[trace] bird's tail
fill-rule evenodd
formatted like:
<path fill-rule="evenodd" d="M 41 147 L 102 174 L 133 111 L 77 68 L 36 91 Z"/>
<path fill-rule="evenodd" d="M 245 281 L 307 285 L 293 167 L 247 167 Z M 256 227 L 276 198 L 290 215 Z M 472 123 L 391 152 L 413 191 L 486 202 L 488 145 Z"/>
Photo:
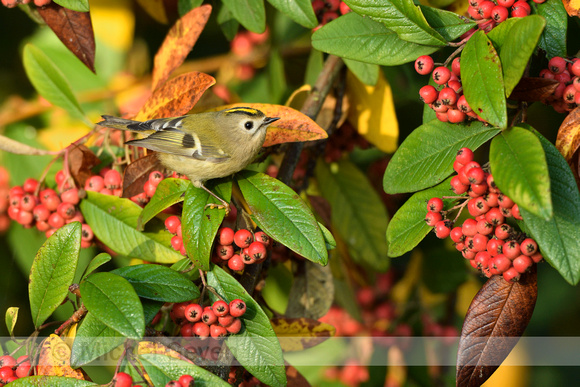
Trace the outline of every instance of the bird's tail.
<path fill-rule="evenodd" d="M 142 122 L 137 121 L 120 118 L 107 115 L 103 115 L 102 117 L 104 120 L 96 124 L 98 125 L 111 128 L 126 130 L 135 131 L 135 127 Z M 131 124 L 131 128 L 127 127 Z"/>

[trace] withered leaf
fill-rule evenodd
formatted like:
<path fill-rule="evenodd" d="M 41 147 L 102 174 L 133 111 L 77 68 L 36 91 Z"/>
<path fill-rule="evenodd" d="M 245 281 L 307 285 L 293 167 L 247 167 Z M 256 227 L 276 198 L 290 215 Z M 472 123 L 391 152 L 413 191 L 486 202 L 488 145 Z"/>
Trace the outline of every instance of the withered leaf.
<path fill-rule="evenodd" d="M 174 70 L 181 65 L 192 49 L 204 28 L 209 18 L 212 7 L 207 4 L 193 9 L 177 21 L 170 30 L 154 58 L 154 67 L 152 75 L 152 89 L 154 90 L 166 81 Z"/>
<path fill-rule="evenodd" d="M 155 90 L 149 99 L 145 103 L 135 118 L 135 120 L 141 121 L 150 119 L 179 116 L 188 113 L 201 97 L 205 91 L 215 83 L 215 79 L 211 76 L 200 72 L 191 72 L 181 75 L 166 82 L 162 86 Z"/>
<path fill-rule="evenodd" d="M 334 285 L 331 270 L 329 266 L 321 266 L 306 260 L 298 262 L 298 272 L 295 276 L 290 292 L 288 305 L 285 313 L 287 317 L 293 317 L 297 318 L 301 317 L 317 319 L 325 315 L 329 310 L 333 300 L 334 290 Z"/>
<path fill-rule="evenodd" d="M 123 181 L 123 193 L 121 197 L 128 198 L 142 193 L 144 185 L 148 179 L 150 173 L 156 170 L 159 171 L 164 171 L 164 167 L 159 161 L 155 153 L 149 153 L 148 155 L 136 160 L 127 166 L 124 172 Z"/>
<path fill-rule="evenodd" d="M 530 320 L 534 309 L 537 297 L 537 275 L 534 267 L 533 272 L 522 275 L 518 283 L 507 282 L 502 276 L 494 276 L 487 281 L 473 299 L 466 316 L 462 330 L 458 348 L 456 382 L 456 386 L 480 386 L 490 377 L 504 360 L 519 340 Z"/>
<path fill-rule="evenodd" d="M 93 28 L 92 26 L 90 12 L 80 12 L 71 10 L 63 7 L 54 2 L 45 6 L 37 8 L 39 13 L 46 23 L 69 50 L 78 58 L 93 72 L 95 72 L 94 64 L 95 54 L 95 44 Z"/>
<path fill-rule="evenodd" d="M 286 365 L 286 373 L 288 384 L 287 383 L 288 386 L 297 387 L 307 387 L 311 386 L 310 384 L 302 374 L 294 367 L 290 365 Z"/>
<path fill-rule="evenodd" d="M 577 107 L 568 114 L 562 123 L 559 128 L 555 145 L 558 150 L 563 156 L 570 165 L 571 165 L 573 156 L 580 146 L 580 107 Z"/>
<path fill-rule="evenodd" d="M 100 163 L 100 160 L 90 149 L 83 145 L 79 145 L 70 149 L 68 156 L 70 173 L 79 187 L 84 187 L 86 180 L 92 176 L 92 172 L 91 169 Z"/>
<path fill-rule="evenodd" d="M 530 102 L 535 101 L 542 101 L 551 96 L 558 86 L 559 82 L 553 79 L 549 79 L 538 77 L 527 77 L 521 79 L 519 83 L 515 87 L 509 97 L 509 99 L 520 101 L 526 101 Z"/>
<path fill-rule="evenodd" d="M 288 318 L 282 317 L 280 318 L 273 318 L 271 321 L 272 326 L 280 342 L 281 347 L 284 352 L 301 351 L 315 346 L 323 342 L 327 339 L 335 335 L 335 328 L 331 325 L 314 319 L 304 318 Z"/>
<path fill-rule="evenodd" d="M 574 16 L 580 17 L 580 0 L 563 0 L 563 4 L 569 16 L 573 17 Z"/>

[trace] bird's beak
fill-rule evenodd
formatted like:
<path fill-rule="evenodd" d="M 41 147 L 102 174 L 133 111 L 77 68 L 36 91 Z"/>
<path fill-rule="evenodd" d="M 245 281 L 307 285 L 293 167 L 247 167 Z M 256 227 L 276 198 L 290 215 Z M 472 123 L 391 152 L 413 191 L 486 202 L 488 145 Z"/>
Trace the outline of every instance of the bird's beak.
<path fill-rule="evenodd" d="M 280 119 L 280 117 L 266 117 L 264 120 L 263 126 L 264 125 L 268 125 Z"/>

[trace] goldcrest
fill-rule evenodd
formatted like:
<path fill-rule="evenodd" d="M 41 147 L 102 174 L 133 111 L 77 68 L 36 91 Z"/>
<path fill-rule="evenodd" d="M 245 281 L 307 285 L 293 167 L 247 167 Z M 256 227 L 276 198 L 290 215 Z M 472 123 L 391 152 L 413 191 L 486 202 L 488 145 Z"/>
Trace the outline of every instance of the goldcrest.
<path fill-rule="evenodd" d="M 247 107 L 237 107 L 214 112 L 207 112 L 182 116 L 149 120 L 143 122 L 102 115 L 103 120 L 97 125 L 135 132 L 147 135 L 145 138 L 132 140 L 125 143 L 156 151 L 160 162 L 169 169 L 187 176 L 196 187 L 202 188 L 218 199 L 229 213 L 229 205 L 210 191 L 204 185 L 205 181 L 230 175 L 243 169 L 252 162 L 261 149 L 264 142 L 268 125 L 280 118 L 278 117 L 266 117 L 264 113 L 256 109 Z"/>

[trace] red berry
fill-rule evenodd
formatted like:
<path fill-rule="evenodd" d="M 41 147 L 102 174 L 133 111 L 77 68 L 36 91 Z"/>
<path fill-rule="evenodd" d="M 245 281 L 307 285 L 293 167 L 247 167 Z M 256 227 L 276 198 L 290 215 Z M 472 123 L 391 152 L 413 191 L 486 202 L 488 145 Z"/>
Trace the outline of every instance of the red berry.
<path fill-rule="evenodd" d="M 465 237 L 463 234 L 462 229 L 462 227 L 456 227 L 451 230 L 450 235 L 451 240 L 456 243 L 460 243 L 460 242 L 464 241 Z"/>
<path fill-rule="evenodd" d="M 230 302 L 229 306 L 230 314 L 234 317 L 240 317 L 245 313 L 247 308 L 245 303 L 243 300 L 239 299 L 235 299 Z"/>
<path fill-rule="evenodd" d="M 517 282 L 520 278 L 521 275 L 514 267 L 510 267 L 509 269 L 504 272 L 503 271 L 503 276 L 506 281 L 511 282 Z"/>
<path fill-rule="evenodd" d="M 122 184 L 122 179 L 121 174 L 117 171 L 112 169 L 108 171 L 107 171 L 104 176 L 104 182 L 105 186 L 109 189 L 113 189 L 120 188 Z"/>
<path fill-rule="evenodd" d="M 94 175 L 87 179 L 85 183 L 85 187 L 84 187 L 86 191 L 91 191 L 98 192 L 104 188 L 104 181 L 102 177 L 98 175 Z"/>
<path fill-rule="evenodd" d="M 485 172 L 480 168 L 470 168 L 466 173 L 466 175 L 471 185 L 472 184 L 480 184 L 484 181 L 485 177 Z"/>
<path fill-rule="evenodd" d="M 37 188 L 39 184 L 39 182 L 35 179 L 31 178 L 27 178 L 29 179 L 26 179 L 22 186 L 22 189 L 27 193 L 34 193 Z"/>
<path fill-rule="evenodd" d="M 466 99 L 464 95 L 462 95 L 458 98 L 457 103 L 457 109 L 464 113 L 468 113 L 472 111 L 472 110 Z"/>
<path fill-rule="evenodd" d="M 73 218 L 76 213 L 76 209 L 74 205 L 70 203 L 66 202 L 63 201 L 57 208 L 57 212 L 63 219 L 67 220 Z"/>
<path fill-rule="evenodd" d="M 185 318 L 185 308 L 191 303 L 187 302 L 182 302 L 180 303 L 176 303 L 174 304 L 170 313 L 171 318 L 174 323 L 179 325 Z"/>
<path fill-rule="evenodd" d="M 502 253 L 503 246 L 506 242 L 502 240 L 492 239 L 494 238 L 488 240 L 487 249 L 491 256 L 495 256 Z"/>
<path fill-rule="evenodd" d="M 65 221 L 62 216 L 61 217 L 58 213 L 54 212 L 49 217 L 47 222 L 52 228 L 57 229 L 65 225 Z"/>
<path fill-rule="evenodd" d="M 519 18 L 527 16 L 531 13 L 531 8 L 527 2 L 522 0 L 520 0 L 515 2 L 512 8 L 511 12 L 511 16 L 514 17 Z M 565 69 L 565 64 L 564 67 Z"/>
<path fill-rule="evenodd" d="M 231 245 L 234 241 L 234 232 L 231 228 L 227 227 L 223 227 L 218 230 L 218 240 L 220 245 Z"/>
<path fill-rule="evenodd" d="M 152 183 L 150 182 L 152 181 L 147 180 L 144 185 L 143 188 L 143 190 L 146 196 L 151 198 L 152 197 L 154 196 L 157 187 Z"/>
<path fill-rule="evenodd" d="M 42 221 L 46 221 L 50 215 L 50 211 L 42 204 L 38 204 L 32 211 L 34 219 L 38 222 Z"/>
<path fill-rule="evenodd" d="M 502 274 L 511 267 L 512 263 L 506 256 L 502 254 L 498 254 L 492 258 L 491 257 L 490 265 L 499 273 L 497 274 Z"/>
<path fill-rule="evenodd" d="M 133 379 L 132 378 L 129 374 L 122 372 L 118 372 L 113 379 L 112 383 L 114 387 L 131 387 L 133 383 Z"/>
<path fill-rule="evenodd" d="M 485 250 L 486 250 L 488 239 L 488 237 L 479 233 L 474 236 L 472 240 L 473 244 L 472 250 L 481 252 Z"/>
<path fill-rule="evenodd" d="M 419 91 L 420 98 L 423 102 L 427 104 L 431 104 L 435 102 L 437 100 L 438 96 L 438 92 L 433 85 L 427 85 L 422 87 Z"/>
<path fill-rule="evenodd" d="M 255 262 L 266 259 L 267 253 L 266 247 L 263 243 L 256 241 L 257 242 L 252 242 L 248 248 L 248 252 L 250 256 L 254 259 Z"/>
<path fill-rule="evenodd" d="M 440 221 L 435 224 L 435 233 L 438 239 L 443 239 L 447 238 L 450 234 L 450 229 L 448 226 L 447 221 Z"/>
<path fill-rule="evenodd" d="M 193 335 L 193 324 L 189 323 L 184 323 L 186 324 L 181 325 L 180 332 L 181 336 L 186 337 L 192 337 Z"/>
<path fill-rule="evenodd" d="M 62 202 L 70 203 L 74 205 L 78 204 L 80 200 L 79 195 L 78 189 L 77 188 L 73 188 L 68 190 L 61 193 L 61 198 Z"/>
<path fill-rule="evenodd" d="M 334 20 L 339 17 L 339 14 L 337 12 L 329 11 L 328 11 L 323 14 L 321 22 L 323 25 L 328 23 Z"/>
<path fill-rule="evenodd" d="M 426 224 L 430 227 L 434 227 L 436 223 L 442 220 L 442 215 L 438 212 L 434 212 L 428 211 L 425 218 Z"/>
<path fill-rule="evenodd" d="M 444 206 L 444 204 L 441 198 L 432 198 L 428 201 L 427 206 L 427 210 L 433 212 L 439 212 L 443 210 Z"/>
<path fill-rule="evenodd" d="M 262 231 L 258 231 L 260 232 L 256 232 L 254 236 L 255 240 L 262 243 L 267 247 L 269 246 L 271 242 L 271 238 L 265 233 Z"/>
<path fill-rule="evenodd" d="M 515 0 L 496 0 L 498 5 L 508 8 L 509 8 L 514 4 Z"/>
<path fill-rule="evenodd" d="M 234 241 L 237 246 L 241 248 L 247 248 L 253 241 L 253 237 L 250 231 L 245 229 L 240 229 L 235 233 L 234 237 Z"/>
<path fill-rule="evenodd" d="M 494 22 L 499 24 L 500 23 L 506 20 L 509 16 L 509 12 L 507 8 L 503 6 L 499 5 L 493 7 L 491 13 L 491 17 L 494 21 Z"/>
<path fill-rule="evenodd" d="M 461 123 L 465 121 L 466 117 L 465 113 L 458 109 L 449 109 L 446 114 L 447 114 L 448 121 L 451 123 Z"/>
<path fill-rule="evenodd" d="M 478 14 L 480 15 L 482 19 L 488 19 L 491 17 L 492 11 L 495 6 L 495 2 L 494 4 L 493 2 L 488 0 L 483 0 L 479 5 L 477 9 Z"/>
<path fill-rule="evenodd" d="M 521 252 L 523 255 L 530 256 L 534 255 L 537 251 L 538 250 L 538 246 L 535 240 L 531 238 L 527 238 L 522 241 L 520 248 L 521 248 Z"/>
<path fill-rule="evenodd" d="M 436 112 L 436 117 L 439 121 L 444 122 L 449 122 L 449 120 L 448 116 L 446 112 L 444 113 Z"/>
<path fill-rule="evenodd" d="M 462 164 L 465 165 L 470 162 L 473 161 L 473 152 L 468 148 L 465 147 L 460 149 L 457 153 L 456 158 L 457 161 Z"/>
<path fill-rule="evenodd" d="M 234 320 L 234 317 L 229 314 L 227 315 L 222 317 L 218 317 L 218 323 L 223 326 L 226 327 L 230 326 Z"/>
<path fill-rule="evenodd" d="M 462 225 L 462 231 L 465 236 L 468 236 L 473 237 L 477 232 L 477 221 L 473 219 L 469 218 L 467 219 L 466 219 Z"/>
<path fill-rule="evenodd" d="M 516 242 L 517 241 L 511 240 L 505 243 L 502 248 L 503 253 L 508 259 L 512 260 L 514 259 L 521 254 L 520 246 L 521 245 Z"/>
<path fill-rule="evenodd" d="M 429 56 L 428 55 L 424 55 L 419 57 L 418 57 L 415 62 L 415 69 L 418 73 L 422 75 L 426 75 L 432 72 L 434 68 L 434 63 L 433 59 Z"/>
<path fill-rule="evenodd" d="M 488 186 L 485 182 L 481 184 L 471 184 L 469 194 L 473 197 L 481 196 L 486 194 L 488 190 Z M 485 202 L 485 198 L 482 197 L 482 198 Z M 486 205 L 488 205 L 489 207 L 489 205 L 486 201 Z"/>
<path fill-rule="evenodd" d="M 182 249 L 183 245 L 183 239 L 180 237 L 176 235 L 171 238 L 171 245 L 174 250 L 179 251 Z"/>
<path fill-rule="evenodd" d="M 20 363 L 20 364 L 16 369 L 15 374 L 17 378 L 21 378 L 26 377 L 29 375 L 31 367 L 31 363 L 29 361 L 25 361 Z"/>
<path fill-rule="evenodd" d="M 178 380 L 180 384 L 184 387 L 193 387 L 194 385 L 194 378 L 190 375 L 182 375 Z"/>
<path fill-rule="evenodd" d="M 500 239 L 503 240 L 507 239 L 510 235 L 512 231 L 512 227 L 505 223 L 501 223 L 503 224 L 498 225 L 495 230 L 495 236 Z"/>
<path fill-rule="evenodd" d="M 81 240 L 87 242 L 91 242 L 93 239 L 94 238 L 94 234 L 91 227 L 87 224 L 83 223 L 81 226 Z"/>
<path fill-rule="evenodd" d="M 217 317 L 213 310 L 211 309 L 207 310 L 205 310 L 202 314 L 201 319 L 205 324 L 210 325 L 211 325 L 217 322 Z"/>
<path fill-rule="evenodd" d="M 177 381 L 174 380 L 169 382 L 164 386 L 167 387 L 184 387 Z"/>
<path fill-rule="evenodd" d="M 153 186 L 157 187 L 160 182 L 164 179 L 164 174 L 158 171 L 153 171 L 149 174 L 149 178 L 148 180 Z"/>
<path fill-rule="evenodd" d="M 524 255 L 520 255 L 514 259 L 512 263 L 513 264 L 513 268 L 519 273 L 525 273 L 532 266 L 533 262 L 533 260 L 528 256 Z"/>
<path fill-rule="evenodd" d="M 203 322 L 198 322 L 193 325 L 192 333 L 203 339 L 209 337 L 210 333 L 210 329 L 208 325 L 207 325 Z"/>
<path fill-rule="evenodd" d="M 505 218 L 501 211 L 500 212 L 499 208 L 495 207 L 496 208 L 491 208 L 486 214 L 486 220 L 494 226 L 504 223 Z"/>
<path fill-rule="evenodd" d="M 458 57 L 454 58 L 451 65 L 451 69 L 454 75 L 455 74 L 458 78 L 460 75 L 460 59 L 461 58 Z"/>
<path fill-rule="evenodd" d="M 469 5 L 467 10 L 470 17 L 475 20 L 481 20 L 482 18 L 482 17 L 478 10 L 478 7 L 474 7 L 470 5 Z"/>
<path fill-rule="evenodd" d="M 217 317 L 223 317 L 229 314 L 229 304 L 222 300 L 217 300 L 219 301 L 214 302 L 212 306 L 213 311 Z"/>
<path fill-rule="evenodd" d="M 447 68 L 443 66 L 442 66 L 435 68 L 433 72 L 433 79 L 437 85 L 442 85 L 448 82 L 451 76 L 451 71 Z"/>
<path fill-rule="evenodd" d="M 451 179 L 450 184 L 452 189 L 454 193 L 460 195 L 468 191 L 469 186 L 464 184 L 460 181 L 458 176 L 455 176 Z"/>
<path fill-rule="evenodd" d="M 218 244 L 215 249 L 217 256 L 221 259 L 225 261 L 229 260 L 234 254 L 234 249 L 233 245 L 222 245 Z"/>
<path fill-rule="evenodd" d="M 177 228 L 181 225 L 181 221 L 180 220 L 177 216 L 173 215 L 168 217 L 165 221 L 165 226 L 168 231 L 173 234 L 176 234 L 177 230 Z"/>
<path fill-rule="evenodd" d="M 49 211 L 56 211 L 58 206 L 61 202 L 61 201 L 60 197 L 56 195 L 56 193 L 52 194 L 50 194 L 45 196 L 41 196 L 41 203 L 44 204 Z"/>
<path fill-rule="evenodd" d="M 226 328 L 217 324 L 212 324 L 210 327 L 210 334 L 212 338 L 216 338 L 223 337 L 227 336 L 227 332 L 228 333 Z"/>
<path fill-rule="evenodd" d="M 236 334 L 240 332 L 242 325 L 241 320 L 237 318 L 235 318 L 231 325 L 230 325 L 227 327 L 226 328 L 227 331 L 232 334 Z"/>
<path fill-rule="evenodd" d="M 459 172 L 464 166 L 464 165 L 460 163 L 456 160 L 455 160 L 453 164 L 453 168 L 455 172 Z"/>
<path fill-rule="evenodd" d="M 474 259 L 479 269 L 489 268 L 489 265 L 491 257 L 488 252 L 484 251 L 480 251 L 475 255 Z"/>
<path fill-rule="evenodd" d="M 508 209 L 513 207 L 514 203 L 511 199 L 503 194 L 500 193 L 498 196 L 498 202 L 499 206 L 504 208 L 508 208 Z"/>
<path fill-rule="evenodd" d="M 534 263 L 538 263 L 542 261 L 543 259 L 543 258 L 542 254 L 538 253 L 536 253 L 530 257 L 533 261 Z"/>
<path fill-rule="evenodd" d="M 249 248 L 245 248 L 240 252 L 240 256 L 245 265 L 255 264 L 256 260 L 249 252 Z"/>
<path fill-rule="evenodd" d="M 431 104 L 431 108 L 436 112 L 439 113 L 446 113 L 449 109 L 450 108 L 446 105 L 444 105 L 442 100 L 438 98 L 435 102 Z"/>
<path fill-rule="evenodd" d="M 495 193 L 490 192 L 486 194 L 483 196 L 484 200 L 489 207 L 497 207 L 498 205 L 498 195 Z"/>
<path fill-rule="evenodd" d="M 17 363 L 16 359 L 13 357 L 9 355 L 5 355 L 0 357 L 0 368 L 5 367 L 13 368 L 15 367 Z"/>
<path fill-rule="evenodd" d="M 24 211 L 32 212 L 36 206 L 37 205 L 37 201 L 35 197 L 34 196 L 30 194 L 25 194 L 20 200 L 20 204 L 19 208 Z"/>
<path fill-rule="evenodd" d="M 228 260 L 228 268 L 229 268 L 234 271 L 240 271 L 244 270 L 245 266 L 245 264 L 239 254 L 235 254 L 233 257 Z"/>
<path fill-rule="evenodd" d="M 487 178 L 487 182 L 490 192 L 498 194 L 500 193 L 499 189 L 495 183 L 493 176 L 490 173 Z"/>
<path fill-rule="evenodd" d="M 191 322 L 197 322 L 201 319 L 203 311 L 202 307 L 198 304 L 196 303 L 192 303 L 188 305 L 187 306 L 184 311 L 184 315 L 187 320 Z"/>
<path fill-rule="evenodd" d="M 343 15 L 352 11 L 348 5 L 346 3 L 342 2 L 341 1 L 339 9 L 342 15 Z"/>

